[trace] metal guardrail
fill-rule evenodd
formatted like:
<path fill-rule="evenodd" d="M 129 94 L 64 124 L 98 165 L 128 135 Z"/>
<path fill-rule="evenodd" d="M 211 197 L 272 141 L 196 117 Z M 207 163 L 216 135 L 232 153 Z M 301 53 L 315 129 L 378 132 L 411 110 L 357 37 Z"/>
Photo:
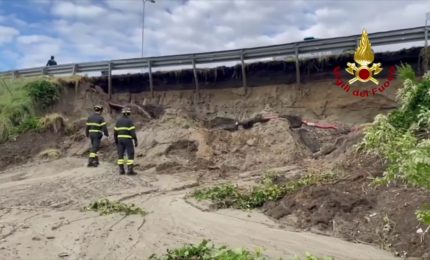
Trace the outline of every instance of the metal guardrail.
<path fill-rule="evenodd" d="M 242 65 L 242 74 L 244 88 L 246 87 L 245 62 L 247 60 L 262 58 L 268 58 L 287 55 L 295 55 L 297 83 L 300 83 L 299 59 L 299 55 L 309 53 L 342 49 L 357 47 L 361 34 L 351 36 L 295 42 L 291 43 L 233 50 L 177 55 L 113 60 L 109 61 L 91 62 L 32 68 L 0 72 L 0 76 L 6 76 L 11 75 L 15 77 L 22 76 L 59 75 L 67 74 L 72 75 L 78 73 L 87 72 L 108 71 L 109 85 L 109 94 L 111 94 L 111 86 L 110 82 L 112 70 L 149 68 L 150 74 L 153 67 L 161 67 L 187 65 L 192 65 L 194 72 L 197 91 L 198 89 L 198 80 L 195 72 L 197 64 L 203 64 L 219 62 L 224 62 L 241 61 Z M 372 46 L 376 46 L 425 40 L 425 34 L 426 26 L 411 28 L 373 33 L 368 34 Z M 151 92 L 153 91 L 152 78 L 150 75 L 150 84 Z"/>

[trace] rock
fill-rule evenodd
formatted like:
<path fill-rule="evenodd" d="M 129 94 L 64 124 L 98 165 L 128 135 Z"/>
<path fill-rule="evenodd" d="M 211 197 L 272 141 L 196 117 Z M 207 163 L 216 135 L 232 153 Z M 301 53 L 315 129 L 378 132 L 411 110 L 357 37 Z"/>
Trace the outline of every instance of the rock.
<path fill-rule="evenodd" d="M 246 141 L 247 146 L 248 145 L 251 146 L 255 145 L 256 141 L 256 138 L 252 138 Z"/>
<path fill-rule="evenodd" d="M 33 237 L 32 240 L 35 241 L 39 241 L 42 239 L 38 237 Z"/>
<path fill-rule="evenodd" d="M 61 252 L 63 253 L 59 253 L 58 256 L 62 258 L 69 256 L 70 255 L 66 252 Z"/>
<path fill-rule="evenodd" d="M 50 239 L 55 239 L 55 236 L 48 236 L 45 238 Z"/>

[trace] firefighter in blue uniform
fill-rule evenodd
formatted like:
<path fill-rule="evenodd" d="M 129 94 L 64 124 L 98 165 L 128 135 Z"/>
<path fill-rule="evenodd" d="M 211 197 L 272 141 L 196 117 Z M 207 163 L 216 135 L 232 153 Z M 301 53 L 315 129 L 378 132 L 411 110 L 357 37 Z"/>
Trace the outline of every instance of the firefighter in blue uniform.
<path fill-rule="evenodd" d="M 130 108 L 124 108 L 122 111 L 122 117 L 119 118 L 115 126 L 114 131 L 114 139 L 117 146 L 118 154 L 118 158 L 119 174 L 125 174 L 124 164 L 128 165 L 127 166 L 127 174 L 132 175 L 136 174 L 133 169 L 134 163 L 134 147 L 138 147 L 138 142 L 135 131 L 135 127 L 132 120 L 129 117 L 131 113 Z M 127 160 L 124 159 L 125 152 L 127 155 Z M 134 146 L 132 145 L 134 140 Z"/>
<path fill-rule="evenodd" d="M 86 125 L 86 136 L 90 138 L 91 144 L 90 152 L 89 156 L 88 167 L 96 167 L 99 165 L 98 150 L 100 149 L 100 145 L 103 134 L 107 137 L 109 136 L 105 121 L 101 114 L 103 111 L 103 107 L 100 105 L 95 105 L 94 108 L 94 114 L 88 117 Z"/>

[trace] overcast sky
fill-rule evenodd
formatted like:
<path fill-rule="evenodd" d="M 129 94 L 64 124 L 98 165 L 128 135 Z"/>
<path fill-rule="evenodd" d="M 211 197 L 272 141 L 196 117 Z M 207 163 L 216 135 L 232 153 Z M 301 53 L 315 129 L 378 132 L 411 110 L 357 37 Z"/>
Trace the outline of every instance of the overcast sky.
<path fill-rule="evenodd" d="M 156 0 L 155 5 L 147 1 L 145 24 L 145 56 L 152 56 L 231 49 L 292 42 L 311 36 L 322 38 L 359 34 L 364 27 L 370 33 L 425 25 L 425 12 L 430 11 L 430 0 L 359 0 L 355 1 L 341 0 L 336 1 L 314 0 L 299 1 L 291 0 Z M 141 34 L 142 0 L 0 0 L 0 71 L 25 67 L 44 66 L 51 55 L 55 55 L 58 64 L 136 57 L 141 56 Z"/>

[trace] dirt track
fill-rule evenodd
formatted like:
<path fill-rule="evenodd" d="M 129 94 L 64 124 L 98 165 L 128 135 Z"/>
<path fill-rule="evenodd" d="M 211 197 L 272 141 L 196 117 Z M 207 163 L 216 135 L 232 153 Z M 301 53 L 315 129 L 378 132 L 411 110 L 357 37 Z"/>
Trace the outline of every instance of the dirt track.
<path fill-rule="evenodd" d="M 255 212 L 250 213 L 233 210 L 225 210 L 214 212 L 203 211 L 184 200 L 184 194 L 197 184 L 195 174 L 189 173 L 170 175 L 159 175 L 144 173 L 135 177 L 116 175 L 115 166 L 103 163 L 98 169 L 86 169 L 84 159 L 68 158 L 46 163 L 27 165 L 0 173 L 0 259 L 45 259 L 145 259 L 154 253 L 161 254 L 168 248 L 179 246 L 185 243 L 198 242 L 204 239 L 210 239 L 219 244 L 224 244 L 234 247 L 265 248 L 268 255 L 288 259 L 296 254 L 302 254 L 307 251 L 319 255 L 330 255 L 338 259 L 396 259 L 387 252 L 379 250 L 371 246 L 350 243 L 339 239 L 308 233 L 300 233 L 288 231 L 261 213 Z M 91 202 L 104 197 L 135 203 L 150 213 L 144 217 L 136 216 L 123 217 L 119 215 L 101 216 L 91 212 L 80 212 L 79 209 Z"/>

